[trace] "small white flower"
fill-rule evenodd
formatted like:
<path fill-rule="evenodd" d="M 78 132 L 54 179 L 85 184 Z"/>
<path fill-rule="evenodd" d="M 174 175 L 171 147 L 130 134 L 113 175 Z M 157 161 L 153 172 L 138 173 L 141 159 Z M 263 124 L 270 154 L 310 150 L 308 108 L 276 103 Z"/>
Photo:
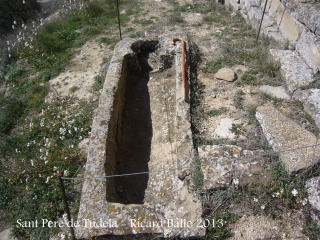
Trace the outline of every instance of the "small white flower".
<path fill-rule="evenodd" d="M 58 169 L 55 165 L 53 168 L 53 171 L 59 170 Z"/>
<path fill-rule="evenodd" d="M 64 176 L 68 176 L 69 175 L 69 171 L 67 170 L 64 171 Z"/>
<path fill-rule="evenodd" d="M 309 199 L 305 198 L 302 200 L 302 205 L 305 206 L 307 204 L 308 200 Z"/>
<path fill-rule="evenodd" d="M 34 166 L 33 160 L 32 159 L 30 160 L 31 166 Z"/>
<path fill-rule="evenodd" d="M 25 0 L 22 0 L 22 3 L 25 4 Z"/>
<path fill-rule="evenodd" d="M 292 192 L 291 192 L 294 197 L 296 197 L 298 195 L 298 191 L 295 189 L 293 189 Z"/>
<path fill-rule="evenodd" d="M 263 211 L 265 209 L 265 205 L 261 205 L 260 209 L 261 208 Z"/>
<path fill-rule="evenodd" d="M 259 201 L 257 197 L 256 199 L 254 196 L 253 200 L 254 202 L 258 202 Z"/>
<path fill-rule="evenodd" d="M 43 117 L 40 121 L 40 127 L 44 127 L 45 124 L 44 123 L 45 119 Z"/>
<path fill-rule="evenodd" d="M 65 135 L 66 131 L 66 129 L 64 128 L 60 128 L 59 131 L 62 136 Z"/>
<path fill-rule="evenodd" d="M 26 47 L 30 45 L 29 44 L 28 42 L 25 42 L 25 45 Z"/>
<path fill-rule="evenodd" d="M 50 177 L 47 177 L 46 180 L 45 184 L 46 183 L 47 185 L 48 181 L 49 183 Z"/>
<path fill-rule="evenodd" d="M 237 186 L 239 183 L 239 179 L 233 179 L 233 184 Z"/>

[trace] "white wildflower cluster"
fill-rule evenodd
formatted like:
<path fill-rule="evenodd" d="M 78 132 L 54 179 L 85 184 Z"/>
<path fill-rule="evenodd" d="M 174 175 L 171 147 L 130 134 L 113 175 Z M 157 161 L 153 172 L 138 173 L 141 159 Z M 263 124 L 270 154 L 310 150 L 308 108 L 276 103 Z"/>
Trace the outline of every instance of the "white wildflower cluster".
<path fill-rule="evenodd" d="M 296 197 L 298 195 L 298 191 L 295 189 L 294 188 L 291 192 L 294 197 Z"/>
<path fill-rule="evenodd" d="M 33 49 L 34 47 L 34 43 L 33 45 L 34 38 L 38 33 L 39 29 L 45 24 L 45 20 L 42 18 L 36 21 L 32 21 L 32 23 L 27 25 L 25 22 L 21 21 L 14 20 L 12 24 L 11 28 L 17 32 L 16 36 L 14 40 L 7 41 L 7 47 L 8 57 L 11 58 L 12 49 L 16 47 L 20 44 L 21 44 L 26 48 Z M 77 9 L 81 10 L 82 9 L 86 6 L 83 0 L 63 0 L 59 8 L 61 13 L 67 13 L 73 10 Z M 22 4 L 26 4 L 26 0 L 22 0 Z"/>
<path fill-rule="evenodd" d="M 277 198 L 279 197 L 280 193 L 278 192 L 276 192 L 272 194 L 272 197 Z"/>
<path fill-rule="evenodd" d="M 303 199 L 298 201 L 300 203 L 304 206 L 308 203 L 308 199 L 306 198 Z"/>

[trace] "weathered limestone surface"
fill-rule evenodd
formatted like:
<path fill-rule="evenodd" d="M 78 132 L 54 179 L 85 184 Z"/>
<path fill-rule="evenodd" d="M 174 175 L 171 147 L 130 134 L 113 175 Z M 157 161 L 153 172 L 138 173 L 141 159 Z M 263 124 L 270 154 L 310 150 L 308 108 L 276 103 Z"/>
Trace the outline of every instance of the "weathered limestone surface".
<path fill-rule="evenodd" d="M 319 211 L 320 211 L 320 177 L 314 177 L 316 178 L 309 179 L 306 183 L 306 185 L 308 193 L 308 199 L 310 203 L 313 207 Z"/>
<path fill-rule="evenodd" d="M 304 109 L 307 113 L 311 115 L 315 121 L 315 122 L 319 129 L 320 127 L 320 89 L 310 89 L 306 90 L 299 90 L 294 93 L 293 97 L 303 102 Z"/>
<path fill-rule="evenodd" d="M 280 112 L 270 105 L 264 105 L 257 108 L 256 117 L 262 128 L 265 136 L 274 151 L 279 152 L 280 159 L 281 159 L 289 173 L 291 174 L 303 169 L 310 167 L 318 163 L 320 159 L 320 146 L 306 147 L 308 146 L 317 144 L 317 138 L 310 132 L 306 130 Z"/>
<path fill-rule="evenodd" d="M 0 232 L 0 239 L 3 240 L 17 240 L 17 239 L 11 236 L 11 231 L 12 229 L 10 228 L 8 229 L 7 229 L 2 232 Z"/>
<path fill-rule="evenodd" d="M 219 137 L 224 138 L 233 139 L 237 136 L 235 134 L 231 132 L 232 125 L 234 121 L 233 119 L 229 118 L 225 118 L 221 119 L 219 124 L 215 130 L 214 133 L 215 134 Z"/>
<path fill-rule="evenodd" d="M 268 1 L 267 8 L 267 15 L 271 20 L 275 22 L 275 24 L 278 28 L 282 36 L 290 43 L 295 43 L 299 37 L 300 33 L 299 23 L 298 22 L 291 14 L 286 8 L 281 1 L 277 0 L 273 0 L 275 1 Z M 264 0 L 261 6 L 261 7 L 264 6 L 265 2 Z"/>
<path fill-rule="evenodd" d="M 259 88 L 261 92 L 265 93 L 273 97 L 280 98 L 278 99 L 290 100 L 291 98 L 286 92 L 286 91 L 282 86 L 276 87 L 265 85 L 264 85 Z"/>
<path fill-rule="evenodd" d="M 319 227 L 320 227 L 320 177 L 316 177 L 311 179 L 310 179 L 306 182 L 306 186 L 308 193 L 308 201 L 309 201 L 313 208 L 311 211 L 311 215 L 312 219 L 316 222 Z"/>
<path fill-rule="evenodd" d="M 297 89 L 303 86 L 310 84 L 313 80 L 313 74 L 312 70 L 308 67 L 302 59 L 297 52 L 292 51 L 288 50 L 279 50 L 271 49 L 270 52 L 275 60 L 280 62 L 281 66 L 281 73 L 285 80 L 288 89 L 291 94 Z"/>
<path fill-rule="evenodd" d="M 263 157 L 263 151 L 256 150 L 256 151 L 243 150 L 240 147 L 232 145 L 205 145 L 198 148 L 199 157 L 201 158 L 201 167 L 204 177 L 204 189 L 208 190 L 223 187 L 228 187 L 232 185 L 239 186 L 243 186 L 252 183 L 260 182 L 261 183 L 266 183 L 269 178 L 266 169 L 265 160 Z"/>
<path fill-rule="evenodd" d="M 316 1 L 318 0 L 309 0 L 305 1 L 297 0 L 289 0 L 291 1 L 287 1 L 286 5 L 289 11 L 293 14 L 296 19 L 304 25 L 312 32 L 316 34 L 314 35 L 320 36 L 320 6 L 319 2 Z"/>
<path fill-rule="evenodd" d="M 301 36 L 297 42 L 296 47 L 296 49 L 303 58 L 308 65 L 313 71 L 313 73 L 318 73 L 316 72 L 320 70 L 320 36 L 316 36 L 316 35 L 307 30 L 306 30 L 302 32 Z"/>
<path fill-rule="evenodd" d="M 201 218 L 202 212 L 201 203 L 190 189 L 190 169 L 192 165 L 194 156 L 190 125 L 189 105 L 185 100 L 181 83 L 181 45 L 173 46 L 171 37 L 160 37 L 158 38 L 140 40 L 128 39 L 121 41 L 116 47 L 109 67 L 97 110 L 93 121 L 85 175 L 86 179 L 84 183 L 81 198 L 78 220 L 81 226 L 75 229 L 76 235 L 79 239 L 108 234 L 121 235 L 128 235 L 142 233 L 154 233 L 165 237 L 178 236 L 184 237 L 195 236 L 201 236 L 205 235 L 205 229 L 197 227 L 197 220 Z M 95 179 L 91 177 L 116 174 L 117 149 L 118 147 L 117 136 L 122 135 L 121 122 L 122 105 L 128 64 L 135 64 L 136 54 L 140 52 L 140 47 L 151 42 L 157 42 L 159 62 L 153 60 L 154 71 L 150 72 L 148 84 L 148 93 L 150 97 L 150 108 L 152 124 L 152 134 L 150 154 L 150 160 L 148 164 L 149 176 L 147 187 L 145 191 L 143 204 L 124 204 L 106 201 L 106 197 L 115 194 L 113 179 Z M 92 226 L 88 223 L 99 223 L 100 221 L 107 222 L 107 227 Z M 187 226 L 180 224 L 184 221 L 189 221 L 193 224 Z M 87 224 L 83 221 L 87 219 Z"/>

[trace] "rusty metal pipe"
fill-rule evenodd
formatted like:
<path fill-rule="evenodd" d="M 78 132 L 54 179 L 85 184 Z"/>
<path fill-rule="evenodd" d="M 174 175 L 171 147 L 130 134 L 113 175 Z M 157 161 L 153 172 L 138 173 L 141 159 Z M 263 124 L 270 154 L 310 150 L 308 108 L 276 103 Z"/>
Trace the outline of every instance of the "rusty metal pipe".
<path fill-rule="evenodd" d="M 183 95 L 185 99 L 186 84 L 186 80 L 185 73 L 186 75 L 185 68 L 185 41 L 181 38 L 177 38 L 177 37 L 173 39 L 174 46 L 176 42 L 179 41 L 181 42 L 182 54 L 182 82 L 184 94 Z"/>

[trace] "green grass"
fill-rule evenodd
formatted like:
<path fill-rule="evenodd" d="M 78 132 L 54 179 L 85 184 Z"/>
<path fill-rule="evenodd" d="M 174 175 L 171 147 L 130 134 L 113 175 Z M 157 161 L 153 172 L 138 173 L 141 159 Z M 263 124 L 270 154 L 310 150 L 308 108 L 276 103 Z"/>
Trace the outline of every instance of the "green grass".
<path fill-rule="evenodd" d="M 251 86 L 257 85 L 257 72 L 253 71 L 248 71 L 247 73 L 246 71 L 239 81 L 238 81 L 235 83 L 239 86 L 248 85 L 253 85 Z"/>
<path fill-rule="evenodd" d="M 85 9 L 68 13 L 58 20 L 44 25 L 33 38 L 32 49 L 23 45 L 18 46 L 12 54 L 11 64 L 7 71 L 7 77 L 0 80 L 7 85 L 6 95 L 0 94 L 0 189 L 0 207 L 4 212 L 4 218 L 15 227 L 17 218 L 26 220 L 45 219 L 56 221 L 64 211 L 60 187 L 55 175 L 57 171 L 68 172 L 68 176 L 73 177 L 82 172 L 86 156 L 82 155 L 77 146 L 82 139 L 87 137 L 90 131 L 93 112 L 97 105 L 97 100 L 80 101 L 69 97 L 62 97 L 58 96 L 50 103 L 43 101 L 48 92 L 48 81 L 62 72 L 69 63 L 75 52 L 76 48 L 80 47 L 89 39 L 107 30 L 109 32 L 116 31 L 117 23 L 115 12 L 111 0 L 98 0 L 89 3 Z M 14 233 L 20 239 L 46 239 L 58 229 L 37 227 L 39 228 L 15 228 Z M 76 205 L 79 200 L 80 195 L 75 188 L 75 183 L 71 182 L 66 185 L 69 200 L 72 210 L 77 209 Z M 138 4 L 127 1 L 122 1 L 121 6 L 125 9 L 133 9 L 122 18 L 124 25 L 128 20 L 130 15 Z M 102 88 L 104 78 L 97 76 L 93 87 L 94 92 Z M 100 40 L 112 46 L 118 41 L 109 35 Z M 70 89 L 71 93 L 77 91 L 79 87 L 75 86 Z"/>
<path fill-rule="evenodd" d="M 242 90 L 238 90 L 235 95 L 233 99 L 234 106 L 238 109 L 242 109 L 243 107 L 243 99 L 244 101 L 243 95 L 245 95 L 245 94 Z"/>
<path fill-rule="evenodd" d="M 4 191 L 0 200 L 0 208 L 6 211 L 6 216 L 13 224 L 18 219 L 46 219 L 57 220 L 64 211 L 60 187 L 55 174 L 58 170 L 62 172 L 68 172 L 68 176 L 76 176 L 85 162 L 85 156 L 81 155 L 77 148 L 78 143 L 84 138 L 88 136 L 91 124 L 91 117 L 96 106 L 97 102 L 82 102 L 78 103 L 78 107 L 71 107 L 74 103 L 73 98 L 65 98 L 50 104 L 44 104 L 40 114 L 21 121 L 20 125 L 19 134 L 12 134 L 3 139 L 0 146 L 1 158 L 5 160 L 1 165 L 0 189 L 9 189 L 11 191 Z M 15 229 L 15 233 L 20 237 L 33 236 L 37 239 L 46 239 L 52 229 L 38 227 L 40 228 L 23 228 Z M 71 201 L 75 199 L 73 184 L 68 184 L 67 189 Z M 11 158 L 15 158 L 14 165 L 14 169 L 12 166 Z"/>
<path fill-rule="evenodd" d="M 202 191 L 203 186 L 203 182 L 204 178 L 201 168 L 201 160 L 199 156 L 196 156 L 195 159 L 194 164 L 194 168 L 192 172 L 192 177 L 193 187 L 195 192 L 199 192 Z"/>
<path fill-rule="evenodd" d="M 242 124 L 236 124 L 232 123 L 232 127 L 231 127 L 230 131 L 236 135 L 237 136 L 239 136 L 242 132 Z"/>
<path fill-rule="evenodd" d="M 225 107 L 222 107 L 218 109 L 212 109 L 206 113 L 207 115 L 211 117 L 218 116 L 222 114 L 227 112 L 229 110 Z"/>
<path fill-rule="evenodd" d="M 233 236 L 230 225 L 236 222 L 240 217 L 228 209 L 230 203 L 236 203 L 239 199 L 240 193 L 231 189 L 221 189 L 209 191 L 203 195 L 203 205 L 205 214 L 203 217 L 204 221 L 209 223 L 209 226 L 207 227 L 206 236 L 200 239 L 206 240 L 217 239 L 226 239 Z"/>
<path fill-rule="evenodd" d="M 95 76 L 94 80 L 93 89 L 94 91 L 98 91 L 103 88 L 104 80 L 104 78 L 102 76 L 98 75 L 96 76 Z"/>

